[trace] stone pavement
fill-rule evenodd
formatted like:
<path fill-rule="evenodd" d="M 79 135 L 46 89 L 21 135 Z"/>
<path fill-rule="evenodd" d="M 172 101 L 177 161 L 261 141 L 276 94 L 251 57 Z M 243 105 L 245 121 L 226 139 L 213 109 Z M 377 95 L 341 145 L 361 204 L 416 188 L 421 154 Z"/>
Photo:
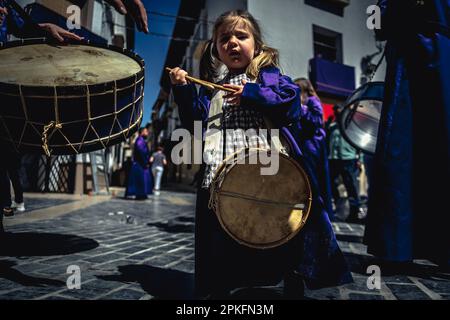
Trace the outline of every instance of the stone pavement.
<path fill-rule="evenodd" d="M 13 219 L 5 219 L 5 228 L 10 232 L 6 238 L 1 240 L 0 251 L 0 300 L 19 299 L 123 299 L 140 300 L 155 299 L 187 299 L 192 297 L 194 262 L 194 212 L 195 194 L 169 191 L 163 191 L 159 197 L 153 196 L 143 202 L 105 196 L 96 197 L 50 194 L 25 194 L 28 212 L 17 214 Z M 306 298 L 323 300 L 350 299 L 359 300 L 450 299 L 450 274 L 441 272 L 432 264 L 426 261 L 418 261 L 409 267 L 407 274 L 399 274 L 393 271 L 381 269 L 381 289 L 369 290 L 367 284 L 368 279 L 367 266 L 376 264 L 373 258 L 365 253 L 366 249 L 362 243 L 363 225 L 335 223 L 334 227 L 341 247 L 352 269 L 355 282 L 349 285 L 306 292 Z M 236 298 L 280 299 L 280 286 L 238 290 L 232 295 Z M 69 289 L 66 281 L 73 275 L 67 272 L 70 265 L 80 268 L 81 289 Z"/>

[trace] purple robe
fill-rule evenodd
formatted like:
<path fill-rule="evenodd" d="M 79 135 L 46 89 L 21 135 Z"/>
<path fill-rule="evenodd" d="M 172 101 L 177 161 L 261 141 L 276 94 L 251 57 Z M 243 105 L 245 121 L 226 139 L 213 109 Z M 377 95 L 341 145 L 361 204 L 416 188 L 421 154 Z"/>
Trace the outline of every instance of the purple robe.
<path fill-rule="evenodd" d="M 385 81 L 385 94 L 381 114 L 376 151 L 373 162 L 373 171 L 369 194 L 368 216 L 364 240 L 368 247 L 368 252 L 384 260 L 400 262 L 406 262 L 415 259 L 425 259 L 430 260 L 444 267 L 450 268 L 450 234 L 448 230 L 450 220 L 446 203 L 448 196 L 448 182 L 450 178 L 450 0 L 408 1 L 383 0 L 378 2 L 382 10 L 382 27 L 377 33 L 380 40 L 387 40 L 386 51 L 387 70 Z"/>
<path fill-rule="evenodd" d="M 8 12 L 3 22 L 0 26 L 0 42 L 6 43 L 8 39 L 8 35 L 11 34 L 19 38 L 25 38 L 42 37 L 46 36 L 45 31 L 36 28 L 28 22 L 23 19 L 19 14 L 11 5 L 9 0 L 0 0 L 0 7 L 7 8 Z"/>
<path fill-rule="evenodd" d="M 128 178 L 128 182 L 125 194 L 125 197 L 136 195 L 136 199 L 143 199 L 147 198 L 147 195 L 152 194 L 153 184 L 153 180 L 149 168 L 150 151 L 145 140 L 141 135 L 136 140 L 134 148 L 133 158 L 133 162 L 130 170 Z"/>
<path fill-rule="evenodd" d="M 307 109 L 300 106 L 300 89 L 289 77 L 281 75 L 277 68 L 269 67 L 261 70 L 257 83 L 247 83 L 244 88 L 240 105 L 258 110 L 271 119 L 274 125 L 288 141 L 292 150 L 291 155 L 303 168 L 310 178 L 313 194 L 313 203 L 309 219 L 300 233 L 286 244 L 276 248 L 264 250 L 251 249 L 240 245 L 229 237 L 222 229 L 215 216 L 207 207 L 209 192 L 204 189 L 199 189 L 197 200 L 196 221 L 196 268 L 195 273 L 197 294 L 204 294 L 220 288 L 233 288 L 256 285 L 277 284 L 285 273 L 295 269 L 304 277 L 309 288 L 318 288 L 338 285 L 353 281 L 343 255 L 338 246 L 327 212 L 327 199 L 322 198 L 320 178 L 318 175 L 319 165 L 313 160 L 316 153 L 308 144 L 314 144 L 316 126 L 310 123 L 313 116 Z M 194 85 L 174 86 L 174 94 L 183 126 L 193 132 L 193 121 L 202 121 L 204 133 L 205 131 L 211 97 L 203 87 L 198 95 Z"/>
<path fill-rule="evenodd" d="M 304 155 L 308 160 L 309 164 L 317 175 L 320 190 L 323 202 L 330 218 L 334 216 L 331 199 L 331 186 L 328 161 L 328 157 L 326 135 L 324 128 L 323 115 L 323 108 L 319 98 L 315 96 L 310 96 L 307 100 L 305 104 L 306 109 L 302 118 L 300 121 L 304 132 L 299 138 L 303 145 Z"/>

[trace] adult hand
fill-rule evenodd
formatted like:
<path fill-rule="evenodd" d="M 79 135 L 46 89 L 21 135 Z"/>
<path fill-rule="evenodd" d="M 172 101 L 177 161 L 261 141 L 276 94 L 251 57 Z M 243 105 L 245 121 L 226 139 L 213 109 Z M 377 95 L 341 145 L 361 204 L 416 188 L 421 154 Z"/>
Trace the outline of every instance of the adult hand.
<path fill-rule="evenodd" d="M 46 31 L 57 40 L 60 42 L 64 42 L 65 39 L 69 39 L 79 41 L 83 40 L 83 38 L 60 27 L 54 24 L 50 23 L 42 23 L 38 25 Z"/>
<path fill-rule="evenodd" d="M 133 19 L 134 20 L 139 31 L 146 33 L 149 33 L 148 26 L 148 19 L 146 9 L 141 0 L 105 0 L 109 3 L 114 6 L 115 10 L 122 14 L 130 14 Z"/>

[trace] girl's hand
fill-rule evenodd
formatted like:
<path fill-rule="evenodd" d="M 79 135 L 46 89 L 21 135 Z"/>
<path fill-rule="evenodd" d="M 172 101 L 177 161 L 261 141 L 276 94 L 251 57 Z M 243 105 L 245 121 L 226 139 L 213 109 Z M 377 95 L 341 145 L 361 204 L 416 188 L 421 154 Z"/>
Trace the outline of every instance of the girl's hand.
<path fill-rule="evenodd" d="M 173 68 L 171 72 L 169 74 L 171 82 L 174 85 L 186 85 L 187 83 L 186 77 L 187 73 L 185 70 L 181 69 L 178 67 L 174 68 Z"/>
<path fill-rule="evenodd" d="M 223 86 L 230 89 L 237 90 L 233 93 L 230 93 L 224 96 L 223 98 L 228 100 L 227 102 L 232 105 L 240 105 L 241 101 L 241 97 L 243 92 L 244 87 L 247 82 L 246 80 L 242 80 L 242 86 L 229 84 L 224 84 Z"/>
<path fill-rule="evenodd" d="M 8 12 L 7 8 L 3 7 L 0 7 L 0 24 L 1 26 L 6 19 L 7 14 L 8 16 Z"/>
<path fill-rule="evenodd" d="M 65 39 L 70 39 L 74 40 L 79 41 L 83 40 L 83 38 L 60 27 L 54 24 L 50 23 L 42 23 L 38 25 L 46 31 L 51 35 L 57 40 L 60 42 L 64 42 Z"/>

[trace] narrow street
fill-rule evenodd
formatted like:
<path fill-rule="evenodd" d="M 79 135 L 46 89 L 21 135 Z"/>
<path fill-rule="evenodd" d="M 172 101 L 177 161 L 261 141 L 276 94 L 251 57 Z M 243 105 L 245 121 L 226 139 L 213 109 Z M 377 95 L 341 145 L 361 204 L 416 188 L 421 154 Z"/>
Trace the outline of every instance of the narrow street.
<path fill-rule="evenodd" d="M 8 232 L 0 247 L 0 299 L 128 299 L 132 300 L 165 299 L 188 299 L 192 297 L 194 264 L 194 219 L 195 193 L 163 191 L 159 197 L 153 196 L 144 201 L 125 200 L 119 197 L 103 196 L 82 196 L 55 194 L 25 194 L 27 211 L 5 220 L 5 227 Z M 332 300 L 339 299 L 363 300 L 442 299 L 450 299 L 450 274 L 441 272 L 432 264 L 426 261 L 417 261 L 406 274 L 397 274 L 392 270 L 381 270 L 381 289 L 369 290 L 367 284 L 367 266 L 374 264 L 373 258 L 365 253 L 366 249 L 362 242 L 363 226 L 354 224 L 333 223 L 342 250 L 351 266 L 355 282 L 349 285 L 306 292 L 306 299 Z M 281 283 L 279 286 L 236 290 L 232 296 L 237 299 L 281 299 Z M 66 282 L 71 275 L 68 271 L 69 266 L 79 267 L 81 279 L 81 289 L 69 289 Z"/>

